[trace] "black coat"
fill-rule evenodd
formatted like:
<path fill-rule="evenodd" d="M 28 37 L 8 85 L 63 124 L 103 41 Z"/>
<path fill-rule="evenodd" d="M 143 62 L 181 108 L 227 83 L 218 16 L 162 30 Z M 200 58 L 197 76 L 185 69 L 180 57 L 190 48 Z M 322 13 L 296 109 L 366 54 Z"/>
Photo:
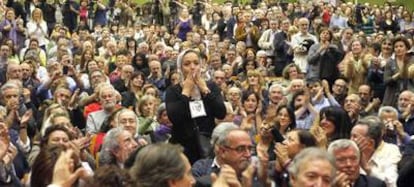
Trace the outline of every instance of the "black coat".
<path fill-rule="evenodd" d="M 206 137 L 211 137 L 211 134 L 215 126 L 215 118 L 222 119 L 226 116 L 226 110 L 220 88 L 212 82 L 206 82 L 211 92 L 208 94 L 202 97 L 203 104 L 207 115 L 206 116 L 193 119 L 191 117 L 189 104 L 192 99 L 182 94 L 182 88 L 179 84 L 168 88 L 166 92 L 166 99 L 165 99 L 168 117 L 173 124 L 170 142 L 180 144 L 185 148 L 184 152 L 192 163 L 201 158 L 202 153 L 199 136 L 200 134 Z"/>
<path fill-rule="evenodd" d="M 353 186 L 354 187 L 386 187 L 386 186 L 385 182 L 381 180 L 374 177 L 372 177 L 360 174 L 359 178 L 358 178 Z"/>
<path fill-rule="evenodd" d="M 288 36 L 285 32 L 282 31 L 276 34 L 275 33 L 274 42 L 274 52 L 275 56 L 273 61 L 275 68 L 275 72 L 276 76 L 282 76 L 283 69 L 284 69 L 287 64 L 292 62 L 293 58 L 293 54 L 291 52 L 289 55 L 289 49 L 291 48 L 285 41 L 287 40 Z"/>

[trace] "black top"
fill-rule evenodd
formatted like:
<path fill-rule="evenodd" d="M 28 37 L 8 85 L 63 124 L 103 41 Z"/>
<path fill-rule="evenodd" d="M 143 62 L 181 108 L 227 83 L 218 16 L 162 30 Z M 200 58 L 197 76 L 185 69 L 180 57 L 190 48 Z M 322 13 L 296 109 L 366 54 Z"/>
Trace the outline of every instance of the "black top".
<path fill-rule="evenodd" d="M 377 178 L 360 174 L 358 178 L 355 182 L 353 186 L 356 187 L 386 187 L 386 186 L 385 182 Z"/>
<path fill-rule="evenodd" d="M 182 89 L 181 85 L 176 85 L 171 87 L 167 89 L 165 103 L 166 101 L 167 114 L 173 125 L 172 132 L 172 139 L 177 141 L 184 140 L 193 136 L 195 126 L 199 128 L 200 133 L 208 137 L 210 137 L 215 125 L 214 119 L 216 118 L 220 119 L 224 118 L 226 114 L 226 110 L 222 96 L 220 93 L 221 92 L 220 88 L 211 82 L 207 82 L 207 85 L 211 92 L 203 97 L 202 95 L 202 100 L 204 105 L 207 116 L 196 118 L 192 120 L 189 107 L 190 98 L 182 94 Z"/>
<path fill-rule="evenodd" d="M 211 92 L 201 97 L 207 115 L 202 117 L 192 118 L 191 116 L 189 104 L 192 99 L 182 94 L 182 88 L 179 84 L 168 88 L 166 92 L 166 97 L 165 101 L 167 110 L 167 114 L 173 125 L 171 134 L 172 136 L 170 140 L 171 143 L 180 143 L 184 148 L 184 153 L 189 159 L 192 164 L 197 160 L 207 155 L 205 151 L 207 145 L 201 143 L 201 138 L 210 138 L 215 125 L 215 118 L 222 119 L 226 116 L 226 110 L 220 88 L 212 82 L 207 82 L 207 85 Z"/>

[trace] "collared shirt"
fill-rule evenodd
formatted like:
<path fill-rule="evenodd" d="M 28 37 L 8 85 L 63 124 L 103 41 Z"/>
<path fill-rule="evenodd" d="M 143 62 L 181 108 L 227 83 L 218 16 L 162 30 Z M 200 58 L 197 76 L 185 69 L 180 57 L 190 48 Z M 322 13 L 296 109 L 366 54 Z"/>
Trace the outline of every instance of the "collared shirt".
<path fill-rule="evenodd" d="M 299 129 L 310 129 L 313 123 L 315 117 L 311 112 L 307 111 L 301 115 L 296 117 L 296 128 Z"/>
<path fill-rule="evenodd" d="M 336 106 L 340 107 L 339 103 L 337 102 L 333 96 L 331 96 L 327 98 L 323 96 L 319 101 L 315 99 L 312 99 L 312 102 L 316 111 L 319 111 L 324 108 L 330 106 Z"/>
<path fill-rule="evenodd" d="M 397 187 L 396 183 L 398 176 L 398 172 L 397 165 L 401 158 L 401 154 L 399 150 L 398 146 L 388 143 L 382 141 L 368 162 L 371 166 L 371 172 L 369 175 L 377 178 L 384 181 L 388 187 Z M 362 174 L 367 174 L 361 168 L 360 170 Z"/>
<path fill-rule="evenodd" d="M 99 132 L 101 127 L 105 120 L 109 115 L 104 109 L 98 111 L 90 113 L 87 118 L 86 131 L 88 133 L 95 134 Z"/>
<path fill-rule="evenodd" d="M 218 162 L 217 163 L 217 159 L 215 156 L 211 165 L 212 168 L 216 167 L 217 168 L 221 168 Z"/>

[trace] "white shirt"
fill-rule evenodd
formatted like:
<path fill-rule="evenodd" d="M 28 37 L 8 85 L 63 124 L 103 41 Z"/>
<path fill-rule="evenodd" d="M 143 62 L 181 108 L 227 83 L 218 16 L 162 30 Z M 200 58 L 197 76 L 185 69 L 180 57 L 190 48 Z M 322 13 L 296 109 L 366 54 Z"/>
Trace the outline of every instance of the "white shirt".
<path fill-rule="evenodd" d="M 401 154 L 399 149 L 396 145 L 384 142 L 382 142 L 376 150 L 368 162 L 371 166 L 371 171 L 370 175 L 384 181 L 388 187 L 397 187 L 396 183 L 398 176 L 398 172 L 397 165 L 401 158 Z M 362 175 L 367 173 L 361 169 L 361 170 Z"/>
<path fill-rule="evenodd" d="M 34 37 L 39 41 L 39 46 L 47 45 L 48 41 L 46 37 L 48 34 L 48 30 L 47 25 L 45 21 L 40 22 L 38 27 L 36 22 L 35 22 L 31 20 L 27 23 L 27 28 L 29 37 L 33 36 Z"/>

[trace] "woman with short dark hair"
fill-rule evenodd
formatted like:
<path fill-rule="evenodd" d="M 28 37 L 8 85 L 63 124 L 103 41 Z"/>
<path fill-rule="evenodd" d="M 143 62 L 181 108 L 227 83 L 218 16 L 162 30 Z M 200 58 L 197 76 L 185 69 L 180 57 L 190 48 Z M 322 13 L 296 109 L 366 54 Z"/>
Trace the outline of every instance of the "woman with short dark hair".
<path fill-rule="evenodd" d="M 310 147 L 316 147 L 316 141 L 313 135 L 309 131 L 300 129 L 296 129 L 287 133 L 286 138 L 282 143 L 277 143 L 275 147 L 275 151 L 277 159 L 276 158 L 275 179 L 277 186 L 288 186 L 289 182 L 289 176 L 288 167 L 290 166 L 291 162 L 296 155 L 300 153 L 304 149 Z"/>
<path fill-rule="evenodd" d="M 384 80 L 386 88 L 383 100 L 383 106 L 392 106 L 396 107 L 398 97 L 401 92 L 405 90 L 410 90 L 414 89 L 414 83 L 412 77 L 409 72 L 410 67 L 414 62 L 414 58 L 407 53 L 411 48 L 409 41 L 404 37 L 398 37 L 394 39 L 393 44 L 395 59 L 391 59 L 385 66 L 384 75 Z"/>

